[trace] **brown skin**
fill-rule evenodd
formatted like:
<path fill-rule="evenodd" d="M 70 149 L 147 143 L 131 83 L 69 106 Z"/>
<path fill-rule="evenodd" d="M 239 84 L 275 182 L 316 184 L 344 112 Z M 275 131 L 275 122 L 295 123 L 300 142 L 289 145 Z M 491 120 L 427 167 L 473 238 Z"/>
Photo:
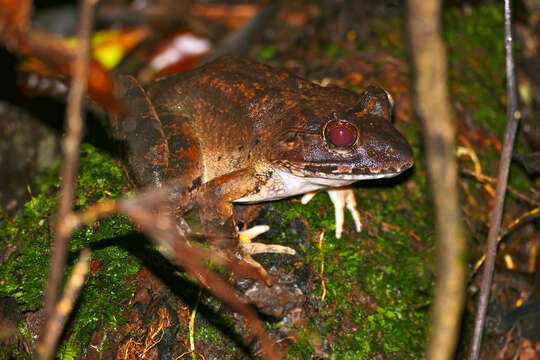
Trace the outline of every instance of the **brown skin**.
<path fill-rule="evenodd" d="M 236 246 L 238 235 L 234 222 L 232 202 L 241 198 L 258 195 L 257 201 L 264 199 L 281 185 L 277 179 L 278 169 L 300 177 L 331 178 L 349 178 L 331 186 L 347 185 L 359 177 L 372 178 L 394 176 L 413 165 L 412 151 L 406 140 L 391 124 L 392 106 L 386 91 L 373 86 L 360 96 L 350 91 L 331 86 L 322 87 L 278 69 L 233 56 L 226 56 L 195 70 L 156 80 L 145 90 L 133 79 L 125 76 L 120 94 L 133 110 L 133 116 L 112 121 L 115 137 L 123 141 L 125 146 L 126 165 L 130 180 L 137 186 L 159 186 L 172 179 L 186 188 L 198 188 L 194 203 L 199 206 L 202 224 L 207 236 L 234 239 L 228 246 Z M 332 126 L 346 126 L 353 135 L 353 143 L 337 147 L 327 135 Z"/>

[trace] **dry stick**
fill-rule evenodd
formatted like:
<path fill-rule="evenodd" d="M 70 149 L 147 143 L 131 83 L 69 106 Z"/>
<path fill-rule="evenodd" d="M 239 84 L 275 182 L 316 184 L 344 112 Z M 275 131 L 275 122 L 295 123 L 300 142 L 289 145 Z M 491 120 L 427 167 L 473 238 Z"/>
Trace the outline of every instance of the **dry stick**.
<path fill-rule="evenodd" d="M 318 245 L 320 251 L 321 257 L 321 264 L 320 271 L 321 283 L 322 289 L 321 302 L 324 302 L 327 292 L 324 275 L 324 267 L 325 262 L 323 248 L 323 243 L 325 231 L 323 230 L 319 236 Z"/>
<path fill-rule="evenodd" d="M 37 354 L 39 359 L 44 360 L 53 359 L 55 354 L 56 345 L 62 333 L 63 328 L 83 285 L 87 275 L 89 268 L 90 257 L 91 253 L 89 249 L 83 249 L 74 268 L 71 276 L 66 285 L 63 297 L 58 303 L 56 307 L 56 311 L 49 317 L 49 321 L 46 324 L 44 334 L 40 342 L 37 347 Z"/>
<path fill-rule="evenodd" d="M 66 134 L 63 143 L 65 158 L 61 172 L 61 191 L 58 209 L 56 216 L 55 232 L 56 236 L 52 252 L 49 270 L 48 284 L 45 296 L 45 318 L 48 319 L 54 310 L 62 282 L 68 241 L 73 228 L 65 220 L 71 213 L 74 194 L 74 183 L 78 167 L 82 125 L 81 108 L 87 82 L 89 59 L 89 41 L 92 27 L 94 6 L 97 0 L 83 0 L 78 35 L 78 49 L 73 66 L 73 76 L 70 86 L 66 114 Z M 42 332 L 42 336 L 46 335 Z"/>
<path fill-rule="evenodd" d="M 64 221 L 64 226 L 76 227 L 94 222 L 97 218 L 115 213 L 121 213 L 127 215 L 136 223 L 142 226 L 142 230 L 156 243 L 168 258 L 176 265 L 185 269 L 191 273 L 217 297 L 227 304 L 235 311 L 245 316 L 249 325 L 260 340 L 267 359 L 276 360 L 281 358 L 278 352 L 273 347 L 272 343 L 267 334 L 264 326 L 250 306 L 244 304 L 231 286 L 212 270 L 206 268 L 206 259 L 211 259 L 215 262 L 223 265 L 240 275 L 255 278 L 259 273 L 250 265 L 229 260 L 192 245 L 188 245 L 173 225 L 175 221 L 166 217 L 160 217 L 156 211 L 159 207 L 167 202 L 171 188 L 163 188 L 161 189 L 153 189 L 138 195 L 134 198 L 121 200 L 107 200 L 92 206 L 81 213 L 71 213 Z"/>
<path fill-rule="evenodd" d="M 529 222 L 539 217 L 540 217 L 540 206 L 526 212 L 522 214 L 509 225 L 504 229 L 502 230 L 497 238 L 497 244 L 509 233 L 515 228 L 520 225 L 526 222 Z M 471 273 L 470 277 L 474 276 L 479 268 L 483 265 L 486 259 L 485 253 L 475 264 Z"/>
<path fill-rule="evenodd" d="M 517 96 L 512 49 L 511 12 L 510 0 L 505 0 L 504 5 L 505 31 L 506 67 L 507 83 L 507 95 L 508 99 L 507 108 L 507 124 L 499 168 L 495 197 L 495 201 L 490 220 L 490 228 L 487 242 L 486 257 L 478 302 L 477 311 L 474 326 L 474 330 L 469 357 L 470 360 L 477 360 L 479 356 L 482 336 L 485 320 L 488 300 L 494 269 L 497 247 L 497 239 L 501 224 L 504 201 L 513 146 L 520 115 L 517 111 Z"/>
<path fill-rule="evenodd" d="M 466 281 L 465 254 L 466 243 L 461 221 L 461 213 L 458 198 L 457 164 L 454 156 L 455 142 L 455 126 L 452 120 L 447 87 L 446 51 L 441 36 L 440 11 L 441 1 L 408 0 L 408 18 L 413 61 L 415 72 L 416 106 L 425 131 L 426 155 L 436 217 L 438 277 L 435 288 L 435 296 L 432 308 L 432 323 L 426 359 L 444 360 L 452 358 L 457 340 L 463 305 L 464 291 Z"/>
<path fill-rule="evenodd" d="M 488 182 L 492 184 L 497 184 L 497 179 L 471 170 L 466 168 L 462 168 L 461 171 L 463 173 L 475 177 L 478 181 L 483 182 Z M 535 200 L 507 185 L 507 190 L 514 194 L 517 198 L 521 200 L 529 203 L 536 206 L 540 206 L 540 201 Z M 535 191 L 532 188 L 531 191 Z"/>

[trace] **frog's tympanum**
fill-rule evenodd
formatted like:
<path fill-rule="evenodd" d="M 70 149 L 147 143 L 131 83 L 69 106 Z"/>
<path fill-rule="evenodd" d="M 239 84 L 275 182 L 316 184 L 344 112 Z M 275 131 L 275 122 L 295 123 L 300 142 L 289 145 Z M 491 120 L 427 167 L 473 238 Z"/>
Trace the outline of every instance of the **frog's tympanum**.
<path fill-rule="evenodd" d="M 330 188 L 330 196 L 336 207 L 336 236 L 341 236 L 345 203 L 352 214 L 359 232 L 361 224 L 352 189 L 336 189 L 360 180 L 384 178 L 396 176 L 413 165 L 412 151 L 407 141 L 392 125 L 393 100 L 385 90 L 371 86 L 360 96 L 350 91 L 332 86 L 322 87 L 281 70 L 233 56 L 226 56 L 197 69 L 156 80 L 144 89 L 132 77 L 123 77 L 120 91 L 133 111 L 131 116 L 113 120 L 114 135 L 124 141 L 127 158 L 126 167 L 131 181 L 138 187 L 152 185 L 158 187 L 173 179 L 189 187 L 197 188 L 194 204 L 198 207 L 203 230 L 209 238 L 234 239 L 227 244 L 246 257 L 255 252 L 276 252 L 294 253 L 291 249 L 240 241 L 233 214 L 233 203 L 251 203 L 282 198 Z"/>

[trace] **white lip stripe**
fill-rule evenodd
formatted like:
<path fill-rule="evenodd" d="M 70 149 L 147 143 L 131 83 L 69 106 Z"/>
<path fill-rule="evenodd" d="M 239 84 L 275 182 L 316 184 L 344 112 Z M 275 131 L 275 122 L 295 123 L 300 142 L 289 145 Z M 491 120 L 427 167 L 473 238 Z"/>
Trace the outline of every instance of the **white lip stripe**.
<path fill-rule="evenodd" d="M 283 168 L 281 171 L 290 173 L 296 175 L 294 176 L 309 178 L 320 178 L 331 179 L 352 180 L 356 181 L 361 180 L 367 180 L 385 178 L 393 177 L 400 174 L 403 171 L 395 171 L 383 173 L 361 174 L 330 173 L 316 172 L 311 171 L 303 169 L 298 169 L 291 167 L 289 168 Z"/>

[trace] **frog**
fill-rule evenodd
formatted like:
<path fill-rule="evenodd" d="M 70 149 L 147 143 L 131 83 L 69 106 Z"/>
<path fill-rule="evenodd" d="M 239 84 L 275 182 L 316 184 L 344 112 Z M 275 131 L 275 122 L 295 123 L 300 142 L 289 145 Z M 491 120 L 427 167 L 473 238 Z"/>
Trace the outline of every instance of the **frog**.
<path fill-rule="evenodd" d="M 118 93 L 131 111 L 128 116 L 114 116 L 111 122 L 115 138 L 123 143 L 124 167 L 129 181 L 139 188 L 149 187 L 162 188 L 169 182 L 174 181 L 185 189 L 193 189 L 192 200 L 179 211 L 178 217 L 193 207 L 197 207 L 204 234 L 210 238 L 221 239 L 217 248 L 235 252 L 236 256 L 258 266 L 268 281 L 266 273 L 251 256 L 263 252 L 294 254 L 294 249 L 251 241 L 261 230 L 239 232 L 234 216 L 236 204 L 251 204 L 305 194 L 305 202 L 317 191 L 327 190 L 335 207 L 337 238 L 342 235 L 344 207 L 351 212 L 358 232 L 362 226 L 353 191 L 349 186 L 357 181 L 394 177 L 412 167 L 414 162 L 411 146 L 406 139 L 393 125 L 394 100 L 384 88 L 371 85 L 361 94 L 335 86 L 321 86 L 284 70 L 233 55 L 226 55 L 193 70 L 159 78 L 144 86 L 131 76 L 119 77 Z"/>

